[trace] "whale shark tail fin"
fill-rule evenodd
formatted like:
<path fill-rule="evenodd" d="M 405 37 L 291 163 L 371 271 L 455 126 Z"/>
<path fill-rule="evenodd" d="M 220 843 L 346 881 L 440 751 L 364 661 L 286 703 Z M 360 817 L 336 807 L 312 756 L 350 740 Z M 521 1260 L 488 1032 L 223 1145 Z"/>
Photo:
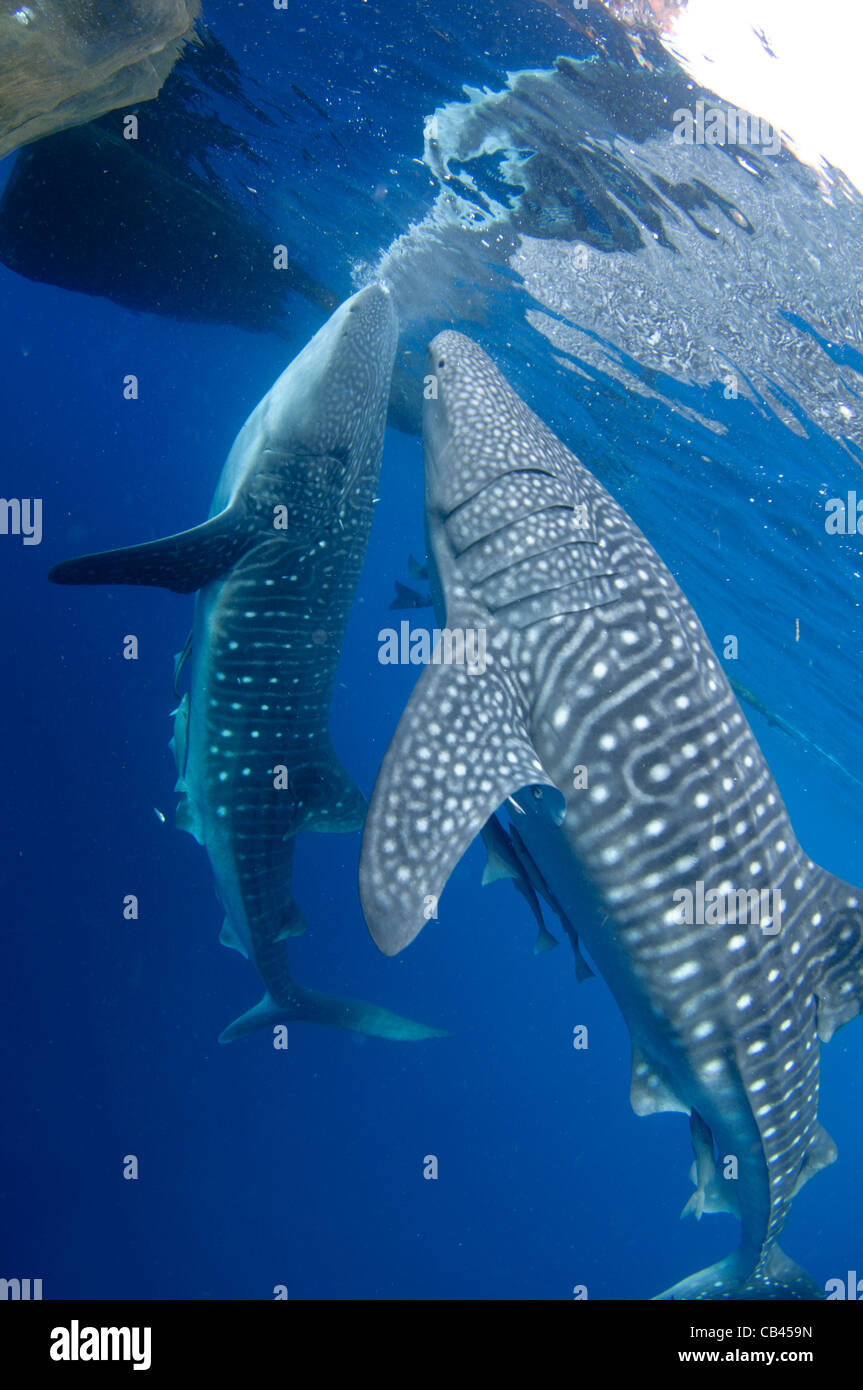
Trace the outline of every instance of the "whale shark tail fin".
<path fill-rule="evenodd" d="M 753 1270 L 750 1262 L 737 1253 L 679 1282 L 656 1297 L 653 1301 L 724 1300 L 817 1300 L 826 1298 L 826 1291 L 774 1244 L 763 1256 Z"/>
<path fill-rule="evenodd" d="M 296 1021 L 307 1022 L 348 1029 L 364 1035 L 380 1037 L 395 1041 L 416 1041 L 446 1035 L 443 1031 L 415 1022 L 376 1005 L 359 1000 L 328 995 L 293 984 L 291 998 L 279 1004 L 268 991 L 259 1003 L 233 1021 L 220 1035 L 219 1042 L 226 1043 L 261 1030 Z"/>

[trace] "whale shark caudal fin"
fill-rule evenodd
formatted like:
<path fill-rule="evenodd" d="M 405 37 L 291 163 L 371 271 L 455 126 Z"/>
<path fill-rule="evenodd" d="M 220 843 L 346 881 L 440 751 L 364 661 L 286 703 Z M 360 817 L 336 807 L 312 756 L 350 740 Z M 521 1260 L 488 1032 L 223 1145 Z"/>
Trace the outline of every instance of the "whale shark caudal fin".
<path fill-rule="evenodd" d="M 778 1246 L 773 1245 L 753 1271 L 751 1261 L 737 1253 L 679 1282 L 655 1297 L 653 1301 L 690 1300 L 736 1300 L 747 1301 L 770 1300 L 817 1300 L 826 1298 L 825 1291 L 799 1266 L 786 1256 Z"/>
<path fill-rule="evenodd" d="M 447 1035 L 444 1031 L 426 1026 L 398 1015 L 379 1006 L 355 999 L 336 997 L 292 984 L 292 998 L 279 1005 L 267 991 L 259 1003 L 232 1022 L 219 1036 L 219 1043 L 226 1043 L 261 1030 L 297 1021 L 347 1029 L 358 1033 L 396 1041 L 418 1041 Z"/>
<path fill-rule="evenodd" d="M 84 556 L 57 564 L 49 572 L 48 579 L 54 583 L 68 585 L 126 584 L 161 587 L 179 593 L 192 593 L 227 571 L 254 541 L 255 535 L 239 507 L 231 506 L 208 521 L 190 530 L 147 543 Z"/>

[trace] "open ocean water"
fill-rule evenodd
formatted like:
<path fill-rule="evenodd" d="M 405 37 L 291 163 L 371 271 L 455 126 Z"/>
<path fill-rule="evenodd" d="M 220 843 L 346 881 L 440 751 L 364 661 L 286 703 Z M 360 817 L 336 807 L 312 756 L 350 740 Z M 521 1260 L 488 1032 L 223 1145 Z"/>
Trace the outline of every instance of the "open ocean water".
<path fill-rule="evenodd" d="M 403 619 L 430 626 L 431 609 L 391 614 L 395 579 L 414 587 L 407 556 L 424 557 L 422 445 L 416 427 L 426 342 L 447 326 L 477 339 L 524 397 L 622 503 L 673 571 L 719 653 L 736 636 L 737 659 L 724 660 L 808 854 L 848 882 L 863 882 L 861 536 L 827 532 L 828 501 L 863 489 L 863 195 L 843 172 L 758 145 L 676 143 L 672 112 L 721 101 L 693 83 L 653 25 L 628 23 L 599 3 L 291 2 L 287 10 L 204 0 L 209 59 L 182 57 L 156 102 L 136 104 L 153 223 L 145 239 L 157 273 L 168 240 L 183 234 L 158 205 L 158 182 L 207 171 L 215 208 L 230 206 L 322 290 L 285 293 L 272 327 L 241 324 L 257 271 L 224 312 L 193 270 L 207 259 L 206 216 L 194 226 L 188 280 L 144 276 L 134 231 L 92 204 L 89 246 L 56 199 L 48 232 L 87 269 L 89 295 L 0 268 L 4 497 L 42 499 L 41 544 L 2 534 L 3 951 L 0 1023 L 4 1093 L 0 1151 L 0 1277 L 41 1279 L 44 1299 L 270 1299 L 281 1285 L 292 1299 L 572 1299 L 645 1299 L 733 1250 L 738 1226 L 729 1215 L 681 1222 L 692 1152 L 685 1116 L 632 1114 L 628 1030 L 600 977 L 576 986 L 569 946 L 533 956 L 534 922 L 507 882 L 480 887 L 484 855 L 475 843 L 454 872 L 433 922 L 404 954 L 385 960 L 367 935 L 356 890 L 360 835 L 300 837 L 292 882 L 310 929 L 290 947 L 296 979 L 320 989 L 366 998 L 447 1031 L 447 1037 L 402 1045 L 293 1022 L 285 1051 L 265 1032 L 220 1047 L 218 1033 L 261 995 L 255 969 L 217 942 L 222 916 L 205 852 L 173 827 L 172 662 L 191 626 L 192 598 L 150 588 L 52 588 L 46 570 L 65 557 L 172 534 L 203 521 L 226 453 L 246 416 L 325 317 L 322 296 L 335 303 L 378 275 L 390 284 L 401 323 L 398 424 L 388 428 L 374 526 L 340 661 L 330 723 L 336 751 L 367 796 L 418 670 L 379 663 L 380 631 Z M 820 1116 L 840 1155 L 797 1196 L 781 1244 L 822 1285 L 863 1263 L 863 1026 L 851 1022 L 823 1049 Z M 106 296 L 98 268 L 123 239 L 126 304 Z M 151 116 L 171 95 L 174 138 L 148 144 Z M 14 176 L 15 154 L 0 162 L 0 189 Z M 123 918 L 125 895 L 137 895 L 138 920 Z M 589 1048 L 573 1048 L 575 1026 L 587 1025 Z M 63 197 L 75 203 L 76 173 L 70 165 Z M 138 660 L 122 656 L 128 634 L 138 637 Z M 124 109 L 103 119 L 121 133 Z"/>

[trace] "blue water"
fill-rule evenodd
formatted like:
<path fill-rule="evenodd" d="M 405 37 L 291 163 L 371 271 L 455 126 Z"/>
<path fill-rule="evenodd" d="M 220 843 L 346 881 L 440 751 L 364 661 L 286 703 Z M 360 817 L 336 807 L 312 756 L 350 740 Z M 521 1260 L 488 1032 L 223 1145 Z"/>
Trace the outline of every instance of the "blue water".
<path fill-rule="evenodd" d="M 452 876 L 436 922 L 396 960 L 380 957 L 363 924 L 355 886 L 360 837 L 302 837 L 293 884 L 311 930 L 291 947 L 296 978 L 317 988 L 368 998 L 449 1031 L 445 1039 L 404 1046 L 293 1024 L 283 1053 L 264 1034 L 220 1048 L 218 1032 L 261 994 L 255 970 L 217 942 L 222 915 L 204 851 L 173 827 L 171 660 L 190 628 L 192 600 L 155 590 L 51 588 L 44 575 L 62 557 L 179 531 L 202 520 L 236 429 L 322 317 L 299 299 L 283 337 L 179 322 L 21 279 L 0 266 L 4 400 L 3 495 L 44 499 L 44 541 L 37 548 L 3 536 L 4 953 L 0 984 L 4 1095 L 0 1158 L 0 1276 L 42 1277 L 45 1298 L 267 1299 L 283 1284 L 292 1298 L 567 1299 L 583 1283 L 592 1299 L 644 1299 L 732 1250 L 738 1229 L 730 1217 L 677 1221 L 690 1190 L 688 1124 L 679 1114 L 637 1120 L 629 1106 L 629 1035 L 602 980 L 576 986 L 568 947 L 534 958 L 532 920 L 506 882 L 481 888 L 482 853 L 475 844 Z M 783 291 L 759 314 L 775 336 L 796 332 L 797 377 L 778 367 L 772 385 L 805 428 L 805 439 L 766 404 L 766 377 L 750 399 L 725 400 L 721 384 L 627 360 L 647 391 L 639 396 L 593 359 L 577 381 L 527 319 L 513 271 L 473 285 L 456 272 L 415 270 L 407 248 L 399 309 L 418 343 L 450 324 L 477 335 L 525 395 L 622 500 L 680 580 L 718 651 L 727 632 L 740 639 L 734 677 L 800 733 L 794 738 L 745 707 L 808 853 L 849 882 L 863 881 L 863 738 L 858 720 L 861 642 L 859 537 L 826 537 L 823 501 L 858 485 L 855 439 L 818 411 L 801 342 L 837 364 L 847 392 L 857 395 L 854 304 L 844 337 Z M 549 6 L 437 6 L 433 22 L 422 6 L 303 3 L 254 19 L 223 0 L 206 5 L 207 19 L 247 75 L 295 118 L 267 136 L 261 186 L 284 217 L 293 256 L 343 296 L 428 210 L 437 185 L 423 158 L 423 120 L 469 86 L 502 90 L 509 72 L 591 52 L 589 39 Z M 374 528 L 344 648 L 331 719 L 335 748 L 367 794 L 416 672 L 377 663 L 378 635 L 409 552 L 423 555 L 421 443 L 389 429 Z M 857 1174 L 863 1158 L 863 1025 L 850 1024 L 823 1050 L 821 1115 L 840 1157 L 797 1196 L 782 1246 L 820 1282 L 860 1266 L 863 1206 Z M 781 277 L 788 246 L 770 242 L 766 197 L 760 247 Z M 720 300 L 712 323 L 690 328 L 721 343 L 728 315 Z M 338 145 L 291 82 L 331 112 Z M 823 266 L 811 292 L 825 301 L 842 296 Z M 812 222 L 832 215 L 806 183 Z M 123 896 L 139 895 L 140 920 L 123 920 Z M 682 251 L 696 277 L 709 265 L 689 244 Z M 427 300 L 411 320 L 411 292 L 422 276 Z M 123 401 L 125 374 L 139 376 L 140 399 Z M 574 1025 L 589 1026 L 589 1050 L 572 1049 Z M 125 635 L 138 636 L 139 661 L 122 660 Z M 138 1156 L 139 1180 L 123 1180 L 124 1156 Z M 424 1157 L 438 1156 L 439 1180 L 423 1179 Z M 609 26 L 606 47 L 625 43 Z"/>

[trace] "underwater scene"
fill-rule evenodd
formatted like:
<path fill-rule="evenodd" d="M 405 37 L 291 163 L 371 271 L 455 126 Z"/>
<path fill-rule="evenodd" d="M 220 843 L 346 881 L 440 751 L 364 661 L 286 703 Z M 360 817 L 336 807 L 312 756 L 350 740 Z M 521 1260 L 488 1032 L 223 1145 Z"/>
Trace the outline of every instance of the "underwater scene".
<path fill-rule="evenodd" d="M 863 168 L 855 94 L 863 17 L 839 0 L 342 0 L 127 0 L 0 0 L 0 302 L 5 439 L 1 481 L 4 823 L 0 1296 L 10 1300 L 850 1301 L 863 1295 L 863 730 Z"/>

